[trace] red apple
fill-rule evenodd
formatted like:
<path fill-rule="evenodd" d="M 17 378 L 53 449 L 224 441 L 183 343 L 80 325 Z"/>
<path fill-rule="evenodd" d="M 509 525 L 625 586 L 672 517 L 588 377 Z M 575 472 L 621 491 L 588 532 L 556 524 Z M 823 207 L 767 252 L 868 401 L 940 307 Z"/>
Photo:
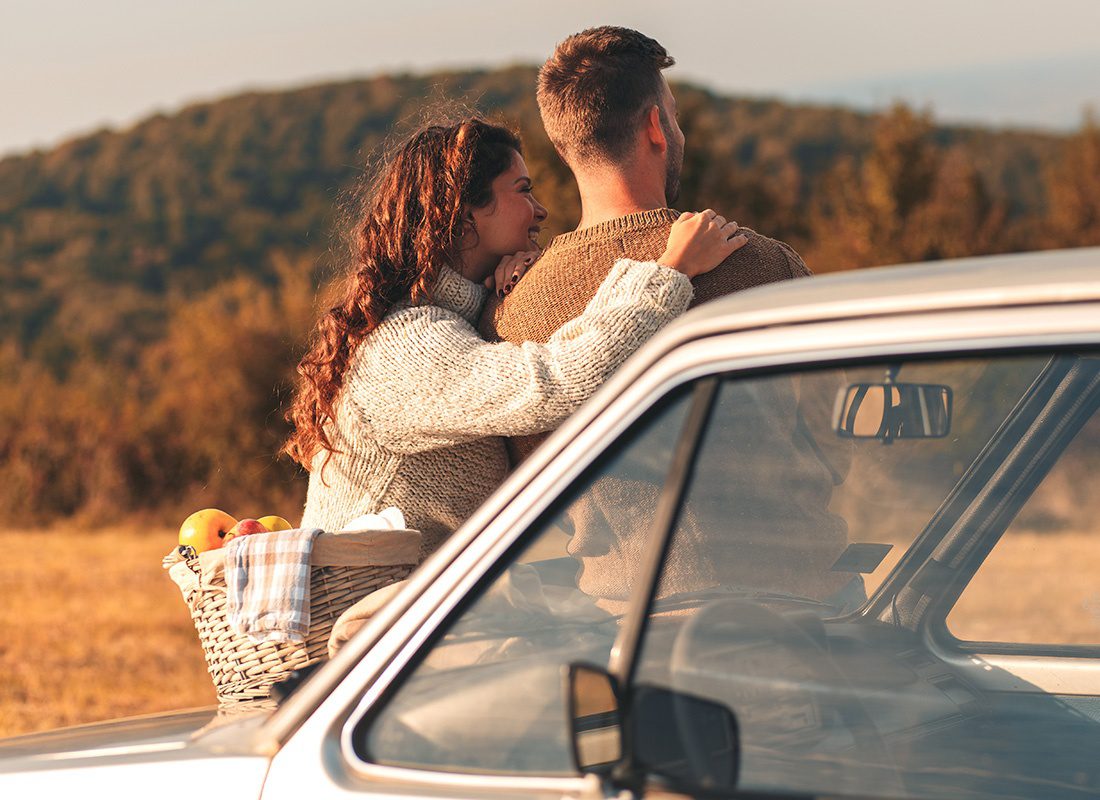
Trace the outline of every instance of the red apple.
<path fill-rule="evenodd" d="M 222 547 L 229 531 L 237 524 L 237 520 L 227 513 L 216 508 L 209 508 L 192 513 L 181 525 L 178 544 L 191 547 L 197 553 Z"/>
<path fill-rule="evenodd" d="M 250 518 L 239 520 L 228 532 L 224 538 L 224 543 L 227 543 L 237 536 L 242 536 L 251 535 L 259 533 L 269 532 L 267 527 L 257 520 Z"/>

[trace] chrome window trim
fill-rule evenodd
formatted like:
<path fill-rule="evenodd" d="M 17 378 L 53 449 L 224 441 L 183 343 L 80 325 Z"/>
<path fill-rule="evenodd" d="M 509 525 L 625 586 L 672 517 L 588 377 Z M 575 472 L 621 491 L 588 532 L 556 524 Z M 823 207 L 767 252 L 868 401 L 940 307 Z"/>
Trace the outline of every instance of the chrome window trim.
<path fill-rule="evenodd" d="M 533 480 L 514 495 L 502 511 L 479 530 L 468 532 L 462 552 L 439 573 L 437 580 L 376 643 L 364 660 L 345 677 L 341 689 L 322 709 L 341 699 L 341 708 L 324 728 L 340 725 L 340 756 L 350 775 L 371 783 L 382 781 L 421 786 L 578 792 L 586 785 L 583 777 L 533 777 L 441 772 L 421 768 L 382 766 L 359 759 L 351 745 L 351 732 L 396 681 L 424 643 L 537 517 L 609 444 L 673 387 L 708 374 L 901 355 L 933 355 L 954 351 L 1008 350 L 1029 347 L 1100 346 L 1100 302 L 956 310 L 817 322 L 715 334 L 676 346 L 616 395 L 607 397 L 590 420 Z M 359 698 L 350 712 L 345 704 L 352 695 Z M 1019 334 L 1004 334 L 1006 330 L 1024 330 Z M 357 688 L 369 682 L 362 695 Z"/>

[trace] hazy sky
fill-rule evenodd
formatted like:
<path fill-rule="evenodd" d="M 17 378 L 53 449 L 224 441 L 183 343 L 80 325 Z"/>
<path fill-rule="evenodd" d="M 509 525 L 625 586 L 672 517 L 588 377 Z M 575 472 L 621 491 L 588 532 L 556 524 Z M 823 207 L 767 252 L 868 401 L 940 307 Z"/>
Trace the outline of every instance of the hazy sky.
<path fill-rule="evenodd" d="M 637 28 L 659 39 L 679 61 L 671 77 L 699 81 L 724 92 L 838 100 L 860 105 L 882 105 L 899 96 L 932 108 L 937 118 L 974 118 L 996 123 L 1059 126 L 1074 125 L 1087 102 L 1100 107 L 1100 0 L 923 0 L 917 3 L 888 0 L 659 0 L 554 0 L 524 3 L 488 0 L 462 2 L 341 0 L 0 0 L 0 154 L 56 143 L 67 136 L 106 125 L 128 125 L 156 110 L 172 111 L 190 101 L 213 98 L 248 88 L 279 88 L 390 71 L 541 61 L 561 37 L 594 24 L 619 24 Z"/>

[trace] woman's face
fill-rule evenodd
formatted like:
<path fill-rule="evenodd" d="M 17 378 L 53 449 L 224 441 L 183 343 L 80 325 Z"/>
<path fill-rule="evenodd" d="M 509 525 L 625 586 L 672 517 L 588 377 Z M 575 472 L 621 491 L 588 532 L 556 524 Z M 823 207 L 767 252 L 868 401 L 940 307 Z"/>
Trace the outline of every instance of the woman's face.
<path fill-rule="evenodd" d="M 485 207 L 471 210 L 476 232 L 475 242 L 466 259 L 468 278 L 479 281 L 491 274 L 502 257 L 522 251 L 538 249 L 537 238 L 541 230 L 541 223 L 548 217 L 548 212 L 535 198 L 532 192 L 532 185 L 524 160 L 518 152 L 513 152 L 512 164 L 492 182 L 493 200 Z"/>

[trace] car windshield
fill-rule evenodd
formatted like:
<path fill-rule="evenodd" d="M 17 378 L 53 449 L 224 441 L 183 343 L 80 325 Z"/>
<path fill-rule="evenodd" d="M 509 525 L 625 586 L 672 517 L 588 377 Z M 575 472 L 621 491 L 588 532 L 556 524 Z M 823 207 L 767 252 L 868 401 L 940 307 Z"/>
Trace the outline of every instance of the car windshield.
<path fill-rule="evenodd" d="M 875 591 L 925 529 L 966 472 L 1048 363 L 1050 356 L 854 365 L 846 368 L 722 382 L 689 488 L 659 595 L 666 598 L 691 587 L 671 585 L 679 564 L 693 564 L 695 572 L 711 570 L 714 577 L 702 581 L 740 590 L 783 594 L 819 601 L 836 613 L 854 612 Z M 857 438 L 842 437 L 836 429 L 851 388 L 887 384 L 949 388 L 951 399 L 950 429 L 925 436 L 893 436 L 880 423 L 881 409 L 867 409 L 873 424 Z"/>
<path fill-rule="evenodd" d="M 858 613 L 927 529 L 931 520 L 1053 359 L 1047 354 L 867 364 L 722 379 L 660 579 L 655 618 L 687 616 L 716 593 L 761 599 L 784 608 L 809 610 L 819 619 L 841 618 Z M 561 685 L 562 666 L 582 659 L 605 665 L 629 602 L 660 494 L 691 400 L 690 385 L 670 394 L 645 413 L 547 512 L 520 553 L 453 622 L 371 726 L 360 726 L 355 740 L 365 758 L 387 764 L 485 772 L 572 774 Z M 882 397 L 900 398 L 904 391 L 873 389 L 884 384 L 927 387 L 909 393 L 924 405 L 941 403 L 939 416 L 924 413 L 925 426 L 883 424 Z M 866 408 L 852 410 L 853 387 L 865 395 Z M 647 648 L 643 662 L 667 656 Z M 856 426 L 842 431 L 844 415 Z M 873 424 L 855 418 L 870 413 Z"/>

